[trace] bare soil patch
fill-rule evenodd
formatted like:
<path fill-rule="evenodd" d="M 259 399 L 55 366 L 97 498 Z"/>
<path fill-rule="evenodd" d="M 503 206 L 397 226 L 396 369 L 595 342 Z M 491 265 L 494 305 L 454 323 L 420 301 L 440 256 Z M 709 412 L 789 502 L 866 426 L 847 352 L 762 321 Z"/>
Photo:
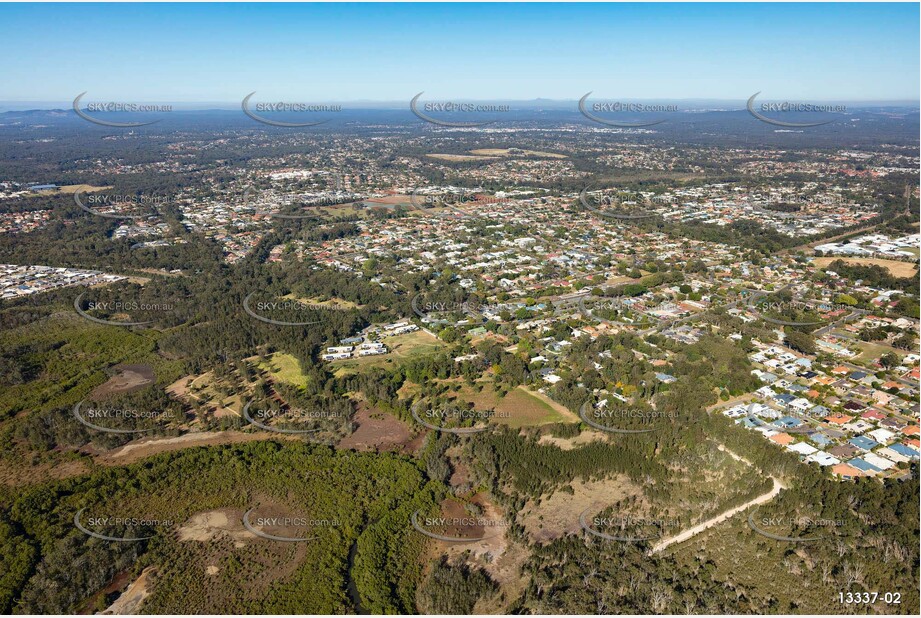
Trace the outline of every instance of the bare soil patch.
<path fill-rule="evenodd" d="M 155 376 L 153 368 L 149 365 L 143 364 L 134 364 L 132 365 L 119 365 L 114 368 L 118 373 L 92 391 L 90 395 L 91 399 L 99 400 L 107 397 L 135 392 L 155 382 Z"/>
<path fill-rule="evenodd" d="M 141 574 L 109 607 L 102 612 L 103 615 L 131 615 L 138 614 L 143 601 L 150 595 L 151 585 L 151 578 L 155 575 L 156 571 L 155 567 L 148 567 Z"/>
<path fill-rule="evenodd" d="M 237 509 L 218 509 L 210 511 L 198 513 L 192 516 L 177 530 L 178 540 L 182 542 L 194 541 L 199 542 L 208 542 L 226 536 L 234 540 L 236 548 L 246 546 L 246 541 L 251 541 L 258 538 L 246 529 L 242 522 L 243 512 Z"/>
<path fill-rule="evenodd" d="M 519 597 L 527 584 L 528 578 L 522 574 L 522 567 L 530 555 L 529 549 L 509 540 L 504 527 L 495 525 L 492 529 L 486 529 L 484 534 L 477 540 L 462 543 L 456 542 L 452 543 L 433 540 L 429 554 L 434 560 L 445 554 L 452 564 L 464 563 L 484 569 L 499 586 L 498 594 L 480 600 L 474 608 L 474 613 L 503 613 L 506 608 Z M 486 494 L 477 494 L 472 499 L 482 510 L 481 518 L 495 522 L 504 521 L 503 513 L 494 505 Z M 446 518 L 454 515 L 459 505 L 463 509 L 456 501 L 451 501 L 457 506 L 451 506 L 443 513 Z M 470 516 L 464 512 L 460 516 Z"/>
<path fill-rule="evenodd" d="M 212 446 L 273 439 L 297 439 L 277 433 L 267 432 L 258 432 L 246 433 L 231 431 L 219 432 L 194 432 L 171 438 L 146 439 L 130 443 L 101 455 L 96 458 L 97 463 L 104 465 L 125 465 L 161 453 L 201 446 Z"/>
<path fill-rule="evenodd" d="M 337 446 L 342 449 L 351 449 L 359 451 L 394 451 L 412 455 L 420 446 L 424 438 L 424 433 L 414 434 L 407 424 L 392 416 L 376 408 L 371 408 L 366 402 L 360 402 L 352 420 L 358 425 L 355 431 L 341 440 Z"/>
<path fill-rule="evenodd" d="M 542 435 L 538 441 L 539 445 L 554 445 L 565 451 L 572 450 L 594 441 L 601 441 L 605 439 L 606 435 L 599 431 L 591 430 L 587 430 L 572 438 L 562 438 L 553 436 L 548 434 Z"/>

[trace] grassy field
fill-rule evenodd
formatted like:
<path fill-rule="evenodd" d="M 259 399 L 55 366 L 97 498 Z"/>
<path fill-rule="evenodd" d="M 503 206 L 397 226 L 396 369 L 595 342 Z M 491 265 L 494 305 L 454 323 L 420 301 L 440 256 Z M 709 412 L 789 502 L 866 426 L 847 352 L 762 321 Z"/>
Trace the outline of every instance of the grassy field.
<path fill-rule="evenodd" d="M 878 358 L 882 355 L 889 352 L 894 353 L 900 358 L 905 355 L 905 351 L 896 349 L 888 345 L 877 343 L 860 342 L 855 345 L 862 351 L 857 358 L 858 361 L 868 362 Z"/>
<path fill-rule="evenodd" d="M 293 356 L 289 354 L 281 352 L 275 352 L 267 361 L 261 362 L 257 365 L 259 369 L 267 372 L 270 377 L 273 381 L 282 382 L 300 387 L 305 388 L 307 384 L 307 377 L 302 373 L 298 360 Z"/>
<path fill-rule="evenodd" d="M 453 162 L 486 161 L 493 160 L 499 157 L 489 156 L 466 155 L 448 154 L 432 153 L 425 156 L 435 159 Z"/>
<path fill-rule="evenodd" d="M 491 384 L 485 384 L 481 392 L 465 384 L 457 392 L 458 399 L 462 401 L 472 403 L 476 409 L 483 410 L 493 408 L 496 412 L 495 421 L 516 428 L 563 422 L 578 422 L 578 419 L 562 406 L 544 397 L 540 394 L 521 387 L 515 388 L 502 397 L 493 388 Z"/>
<path fill-rule="evenodd" d="M 78 192 L 97 192 L 114 188 L 111 186 L 104 186 L 100 187 L 83 184 L 78 184 L 76 185 L 68 185 L 59 187 L 57 190 L 42 191 L 37 194 L 43 196 L 52 195 L 58 193 L 72 194 Z"/>
<path fill-rule="evenodd" d="M 241 411 L 245 400 L 248 396 L 248 391 L 237 389 L 231 381 L 216 381 L 213 370 L 197 376 L 187 376 L 170 385 L 166 390 L 173 396 L 213 409 L 216 417 L 231 416 L 241 416 Z"/>
<path fill-rule="evenodd" d="M 306 304 L 327 307 L 342 310 L 355 309 L 360 307 L 357 303 L 336 297 L 332 297 L 324 300 L 317 297 L 307 298 L 299 297 L 293 294 L 289 294 L 282 297 L 286 299 L 299 301 Z"/>
<path fill-rule="evenodd" d="M 871 258 L 850 258 L 828 257 L 821 257 L 814 260 L 817 267 L 824 269 L 833 262 L 839 260 L 849 264 L 865 265 L 876 265 L 884 267 L 894 276 L 904 278 L 915 276 L 917 269 L 916 265 L 910 262 L 906 262 L 894 260 Z"/>
<path fill-rule="evenodd" d="M 518 153 L 510 153 L 510 149 L 476 149 L 469 152 L 474 155 L 491 156 L 514 156 Z M 567 155 L 560 154 L 541 151 L 525 150 L 521 150 L 522 155 L 527 156 L 561 159 L 567 158 Z"/>

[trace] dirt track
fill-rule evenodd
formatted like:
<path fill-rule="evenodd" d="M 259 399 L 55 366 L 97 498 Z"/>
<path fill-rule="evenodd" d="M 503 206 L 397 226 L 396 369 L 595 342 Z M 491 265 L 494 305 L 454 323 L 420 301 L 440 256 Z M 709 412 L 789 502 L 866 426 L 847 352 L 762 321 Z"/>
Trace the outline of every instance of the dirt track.
<path fill-rule="evenodd" d="M 737 514 L 751 507 L 770 501 L 779 494 L 781 490 L 785 488 L 778 478 L 772 476 L 773 486 L 771 490 L 739 506 L 735 507 L 697 525 L 670 537 L 666 537 L 653 545 L 649 552 L 651 554 L 659 552 L 674 544 L 683 542 L 710 528 L 723 522 Z M 735 459 L 752 466 L 751 462 L 727 449 L 721 445 L 719 448 Z"/>
<path fill-rule="evenodd" d="M 199 446 L 211 446 L 274 439 L 293 439 L 281 434 L 270 432 L 261 432 L 245 433 L 233 431 L 224 431 L 220 432 L 195 432 L 172 438 L 166 438 L 133 442 L 97 457 L 97 462 L 103 465 L 123 465 L 164 452 L 174 451 Z"/>

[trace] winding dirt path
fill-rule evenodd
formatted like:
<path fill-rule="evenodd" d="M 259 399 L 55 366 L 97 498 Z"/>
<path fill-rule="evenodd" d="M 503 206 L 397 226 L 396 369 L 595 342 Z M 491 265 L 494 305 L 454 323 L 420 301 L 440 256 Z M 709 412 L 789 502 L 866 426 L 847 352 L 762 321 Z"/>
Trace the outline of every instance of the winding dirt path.
<path fill-rule="evenodd" d="M 723 522 L 737 514 L 753 506 L 759 505 L 769 501 L 776 497 L 785 487 L 777 477 L 772 476 L 773 486 L 771 490 L 743 504 L 733 508 L 677 534 L 660 540 L 649 550 L 649 554 L 659 553 L 671 545 L 683 542 L 710 528 Z M 720 445 L 720 449 L 735 459 L 753 467 L 751 462 Z"/>

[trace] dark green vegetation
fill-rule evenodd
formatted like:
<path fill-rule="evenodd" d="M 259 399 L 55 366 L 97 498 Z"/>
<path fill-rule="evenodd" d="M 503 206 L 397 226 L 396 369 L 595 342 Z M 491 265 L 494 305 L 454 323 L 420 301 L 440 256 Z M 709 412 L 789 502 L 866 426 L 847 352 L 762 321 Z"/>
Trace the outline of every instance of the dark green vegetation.
<path fill-rule="evenodd" d="M 161 455 L 124 468 L 101 470 L 85 477 L 40 485 L 25 491 L 4 505 L 0 527 L 0 555 L 5 558 L 0 610 L 33 613 L 69 613 L 124 569 L 136 575 L 147 565 L 157 566 L 156 587 L 144 610 L 159 613 L 343 613 L 357 609 L 349 594 L 349 581 L 353 581 L 363 607 L 373 613 L 413 612 L 424 539 L 407 525 L 412 512 L 429 508 L 439 499 L 440 487 L 428 481 L 415 463 L 389 455 L 337 453 L 325 447 L 291 443 L 262 442 L 236 447 L 192 449 L 173 455 Z M 197 513 L 219 511 L 227 513 L 232 527 L 239 531 L 239 513 L 257 505 L 281 505 L 293 516 L 334 522 L 309 529 L 318 539 L 310 542 L 287 543 L 246 536 L 242 546 L 217 527 L 212 540 L 180 540 Z M 174 525 L 143 530 L 155 536 L 147 542 L 115 543 L 89 537 L 74 527 L 74 513 L 85 507 L 84 526 L 91 516 L 138 517 L 172 521 Z M 94 531 L 117 537 L 143 537 L 138 528 L 98 527 Z M 210 564 L 220 569 L 213 578 L 203 574 Z M 350 568 L 348 556 L 353 545 L 357 547 Z"/>
<path fill-rule="evenodd" d="M 422 612 L 428 614 L 469 614 L 473 612 L 475 603 L 478 598 L 496 592 L 497 586 L 483 570 L 472 569 L 466 565 L 452 566 L 444 559 L 433 565 L 431 572 L 419 589 L 417 595 L 417 603 Z"/>

